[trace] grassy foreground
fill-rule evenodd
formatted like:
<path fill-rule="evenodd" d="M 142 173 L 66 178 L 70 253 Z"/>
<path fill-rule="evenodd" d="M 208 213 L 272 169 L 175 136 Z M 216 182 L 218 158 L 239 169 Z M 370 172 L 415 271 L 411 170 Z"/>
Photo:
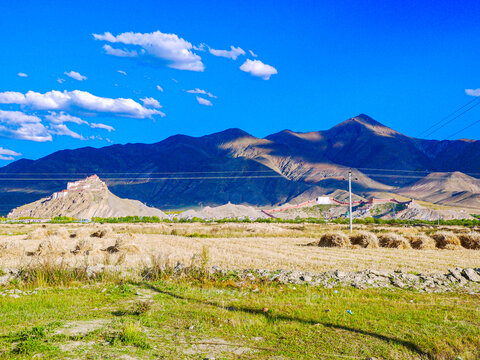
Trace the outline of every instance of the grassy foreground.
<path fill-rule="evenodd" d="M 225 359 L 241 358 L 250 359 L 370 359 L 480 359 L 480 302 L 478 296 L 463 294 L 420 294 L 409 291 L 359 290 L 349 288 L 329 289 L 271 284 L 241 284 L 226 280 L 203 283 L 196 281 L 162 280 L 153 282 L 131 283 L 105 282 L 46 288 L 22 288 L 25 293 L 14 295 L 0 288 L 0 312 L 0 359 L 58 358 L 67 359 L 200 359 L 206 358 Z"/>

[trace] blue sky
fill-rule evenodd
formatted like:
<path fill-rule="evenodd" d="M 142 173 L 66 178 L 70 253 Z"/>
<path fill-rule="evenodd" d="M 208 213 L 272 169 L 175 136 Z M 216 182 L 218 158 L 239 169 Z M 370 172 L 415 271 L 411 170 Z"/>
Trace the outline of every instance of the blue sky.
<path fill-rule="evenodd" d="M 0 166 L 22 157 L 35 159 L 61 149 L 88 146 L 100 147 L 115 143 L 140 142 L 153 143 L 177 133 L 199 136 L 237 126 L 259 138 L 286 129 L 297 131 L 323 130 L 360 113 L 366 113 L 382 123 L 410 136 L 415 136 L 442 118 L 474 98 L 466 94 L 466 89 L 479 89 L 480 27 L 480 2 L 476 1 L 292 1 L 204 1 L 28 1 L 0 3 L 2 54 L 0 58 L 0 159 Z M 480 118 L 480 105 L 428 137 L 442 139 Z M 455 137 L 480 138 L 480 123 Z M 202 94 L 187 91 L 200 89 Z"/>

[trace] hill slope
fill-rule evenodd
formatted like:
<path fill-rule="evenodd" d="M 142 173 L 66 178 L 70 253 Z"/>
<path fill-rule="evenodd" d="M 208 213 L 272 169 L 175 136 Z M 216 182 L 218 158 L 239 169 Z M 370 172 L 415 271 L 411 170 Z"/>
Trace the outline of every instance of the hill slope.
<path fill-rule="evenodd" d="M 459 172 L 451 173 L 432 173 L 410 186 L 399 189 L 397 193 L 401 195 L 419 199 L 426 201 L 445 205 L 460 206 L 471 208 L 480 208 L 480 180 Z"/>
<path fill-rule="evenodd" d="M 16 219 L 21 217 L 50 218 L 60 216 L 66 216 L 81 219 L 89 219 L 93 217 L 110 217 L 133 216 L 153 216 L 164 217 L 166 216 L 161 210 L 145 206 L 144 204 L 136 200 L 122 199 L 112 194 L 108 189 L 105 183 L 100 180 L 95 174 L 87 179 L 68 184 L 67 190 L 55 193 L 48 197 L 26 205 L 17 208 L 13 210 L 8 214 L 8 218 Z"/>

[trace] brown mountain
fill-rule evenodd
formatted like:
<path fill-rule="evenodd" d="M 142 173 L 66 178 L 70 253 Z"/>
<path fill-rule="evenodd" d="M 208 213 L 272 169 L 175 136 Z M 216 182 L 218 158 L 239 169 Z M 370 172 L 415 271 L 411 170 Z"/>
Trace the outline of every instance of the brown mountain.
<path fill-rule="evenodd" d="M 459 206 L 469 208 L 480 209 L 480 180 L 459 172 L 451 173 L 432 173 L 412 185 L 397 190 L 397 193 L 401 195 L 443 205 Z"/>
<path fill-rule="evenodd" d="M 137 144 L 115 145 L 97 149 L 91 147 L 59 151 L 38 160 L 19 160 L 0 169 L 0 178 L 9 179 L 0 181 L 0 212 L 5 213 L 16 206 L 39 199 L 64 188 L 67 182 L 97 173 L 117 196 L 135 199 L 160 208 L 180 208 L 203 205 L 219 205 L 231 202 L 236 204 L 271 205 L 299 201 L 318 195 L 347 189 L 347 183 L 344 179 L 348 168 L 354 168 L 354 192 L 361 196 L 370 196 L 376 192 L 391 193 L 395 188 L 408 186 L 417 180 L 402 170 L 449 172 L 453 171 L 480 172 L 480 142 L 463 140 L 449 141 L 438 141 L 417 139 L 401 134 L 363 114 L 340 123 L 329 130 L 303 133 L 286 130 L 260 139 L 237 128 L 197 138 L 183 135 L 176 135 L 154 144 Z"/>

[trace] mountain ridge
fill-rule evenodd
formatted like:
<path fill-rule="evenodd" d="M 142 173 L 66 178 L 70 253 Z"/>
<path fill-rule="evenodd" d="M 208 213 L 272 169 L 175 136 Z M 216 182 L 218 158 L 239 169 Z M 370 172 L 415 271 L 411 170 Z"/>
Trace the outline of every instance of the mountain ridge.
<path fill-rule="evenodd" d="M 384 125 L 363 113 L 336 125 L 327 130 L 299 133 L 287 129 L 260 139 L 239 128 L 233 128 L 197 137 L 179 134 L 151 144 L 133 143 L 112 145 L 101 148 L 84 147 L 79 149 L 61 150 L 36 160 L 21 159 L 0 168 L 0 176 L 16 177 L 21 173 L 65 173 L 68 178 L 79 174 L 110 174 L 106 181 L 112 192 L 120 197 L 136 199 L 161 208 L 178 208 L 205 205 L 220 205 L 228 202 L 253 205 L 272 206 L 302 198 L 302 194 L 332 193 L 337 190 L 346 190 L 346 182 L 342 180 L 348 167 L 356 169 L 353 190 L 360 196 L 366 196 L 376 191 L 387 192 L 414 184 L 418 179 L 407 176 L 402 172 L 387 172 L 397 170 L 443 172 L 459 171 L 469 173 L 480 172 L 480 163 L 474 160 L 480 157 L 480 141 L 446 140 L 442 141 L 417 139 L 402 134 Z M 13 206 L 37 200 L 41 194 L 47 194 L 63 189 L 67 180 L 39 180 L 34 183 L 25 181 L 1 181 L 0 202 Z M 184 179 L 186 174 L 190 174 L 195 179 Z M 176 179 L 170 179 L 172 174 L 177 174 Z M 367 169 L 384 169 L 379 172 Z"/>

